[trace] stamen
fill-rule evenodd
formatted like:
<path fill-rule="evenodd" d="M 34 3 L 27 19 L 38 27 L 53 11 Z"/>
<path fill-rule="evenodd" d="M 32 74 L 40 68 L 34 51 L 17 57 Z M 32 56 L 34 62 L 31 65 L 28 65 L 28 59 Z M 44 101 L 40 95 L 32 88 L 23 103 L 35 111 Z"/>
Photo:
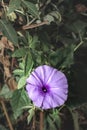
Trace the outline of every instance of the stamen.
<path fill-rule="evenodd" d="M 47 92 L 47 88 L 46 87 L 42 87 L 42 90 L 45 94 Z"/>

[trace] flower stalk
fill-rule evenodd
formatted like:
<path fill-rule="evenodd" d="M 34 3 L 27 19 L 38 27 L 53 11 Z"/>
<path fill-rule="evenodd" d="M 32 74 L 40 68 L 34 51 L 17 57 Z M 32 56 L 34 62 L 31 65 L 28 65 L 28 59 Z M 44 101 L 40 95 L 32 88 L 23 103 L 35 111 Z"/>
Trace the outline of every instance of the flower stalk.
<path fill-rule="evenodd" d="M 42 111 L 40 111 L 40 130 L 43 130 L 44 128 L 44 112 Z"/>

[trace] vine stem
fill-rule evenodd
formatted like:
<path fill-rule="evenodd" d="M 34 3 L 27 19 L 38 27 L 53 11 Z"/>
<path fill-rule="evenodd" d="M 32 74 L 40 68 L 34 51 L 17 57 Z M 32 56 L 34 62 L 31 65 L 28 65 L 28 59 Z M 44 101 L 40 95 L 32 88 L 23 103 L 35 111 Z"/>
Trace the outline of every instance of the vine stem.
<path fill-rule="evenodd" d="M 44 120 L 44 114 L 41 110 L 40 113 L 40 130 L 43 130 L 44 126 L 44 122 L 43 124 Z"/>
<path fill-rule="evenodd" d="M 0 100 L 2 101 L 0 101 L 5 115 L 9 126 L 10 130 L 14 130 L 12 124 L 8 115 L 4 101 Z"/>
<path fill-rule="evenodd" d="M 36 128 L 35 123 L 36 117 L 34 113 L 33 120 L 33 125 L 32 126 L 33 130 L 35 130 L 35 126 Z"/>
<path fill-rule="evenodd" d="M 81 41 L 74 49 L 74 52 L 85 42 Z"/>

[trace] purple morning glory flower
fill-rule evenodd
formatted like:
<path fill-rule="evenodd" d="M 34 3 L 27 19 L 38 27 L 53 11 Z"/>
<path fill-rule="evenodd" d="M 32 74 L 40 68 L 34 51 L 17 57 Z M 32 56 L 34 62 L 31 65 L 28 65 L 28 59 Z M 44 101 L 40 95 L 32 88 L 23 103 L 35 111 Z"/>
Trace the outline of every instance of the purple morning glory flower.
<path fill-rule="evenodd" d="M 67 99 L 68 87 L 67 80 L 64 74 L 60 71 L 59 71 L 56 69 L 47 65 L 43 65 L 38 67 L 31 73 L 31 74 L 27 80 L 27 82 L 26 89 L 30 99 L 33 101 L 34 105 L 43 109 L 46 109 L 55 108 L 55 107 L 63 105 L 64 103 Z"/>

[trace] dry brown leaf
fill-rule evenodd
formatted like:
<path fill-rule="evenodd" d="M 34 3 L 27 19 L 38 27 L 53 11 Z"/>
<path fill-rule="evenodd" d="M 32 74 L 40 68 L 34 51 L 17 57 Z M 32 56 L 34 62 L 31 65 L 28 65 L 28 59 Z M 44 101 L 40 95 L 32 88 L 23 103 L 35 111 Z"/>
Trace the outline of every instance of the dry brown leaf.
<path fill-rule="evenodd" d="M 4 50 L 7 49 L 11 49 L 9 50 L 14 51 L 14 47 L 12 42 L 7 39 L 7 37 L 3 36 L 2 37 L 0 41 L 0 54 L 3 55 L 4 55 Z"/>
<path fill-rule="evenodd" d="M 17 84 L 14 78 L 15 77 L 11 77 L 6 81 L 8 82 L 6 82 L 8 86 L 10 89 L 11 90 L 16 90 L 17 88 Z"/>
<path fill-rule="evenodd" d="M 75 7 L 77 12 L 79 13 L 86 12 L 87 11 L 87 7 L 83 4 L 77 4 Z"/>
<path fill-rule="evenodd" d="M 7 39 L 7 37 L 3 36 L 0 41 L 0 44 L 4 44 L 2 45 L 4 48 L 5 49 L 6 48 L 12 50 L 10 51 L 14 51 L 14 47 L 12 42 Z"/>
<path fill-rule="evenodd" d="M 3 62 L 4 67 L 4 71 L 6 78 L 11 77 L 10 67 L 10 63 L 9 58 L 8 56 L 5 56 Z"/>
<path fill-rule="evenodd" d="M 9 67 L 10 67 L 10 65 L 9 56 L 5 56 L 4 59 L 4 64 L 3 62 L 4 66 Z"/>
<path fill-rule="evenodd" d="M 2 16 L 2 12 L 0 10 L 0 18 Z"/>
<path fill-rule="evenodd" d="M 13 78 L 10 70 L 11 65 L 9 60 L 9 56 L 5 56 L 3 59 L 4 70 L 4 74 L 6 79 L 6 82 L 8 86 L 10 89 L 11 90 L 15 90 L 17 88 L 17 84 L 14 78 L 14 76 Z"/>

